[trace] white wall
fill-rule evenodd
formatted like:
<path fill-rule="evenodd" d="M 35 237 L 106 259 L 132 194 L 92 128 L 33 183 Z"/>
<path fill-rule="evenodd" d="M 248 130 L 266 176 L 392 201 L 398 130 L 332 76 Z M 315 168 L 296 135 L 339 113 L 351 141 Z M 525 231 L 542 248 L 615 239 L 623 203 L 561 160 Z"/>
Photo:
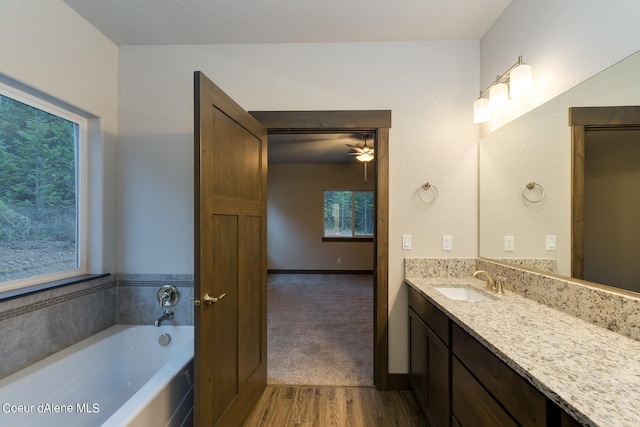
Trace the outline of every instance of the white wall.
<path fill-rule="evenodd" d="M 89 191 L 91 247 L 90 269 L 94 272 L 115 272 L 116 265 L 115 214 L 115 169 L 117 125 L 117 47 L 60 0 L 0 0 L 0 79 L 11 84 L 20 83 L 21 89 L 37 94 L 43 94 L 73 108 L 75 112 L 93 119 L 90 123 L 90 141 L 89 164 L 91 183 Z"/>
<path fill-rule="evenodd" d="M 495 77 L 508 69 L 521 54 L 525 62 L 532 66 L 535 91 L 532 96 L 513 102 L 507 111 L 496 114 L 492 120 L 480 126 L 482 136 L 551 99 L 640 49 L 640 27 L 637 20 L 640 15 L 640 2 L 636 0 L 561 0 L 514 0 L 481 40 L 480 89 L 485 89 L 494 81 Z"/>
<path fill-rule="evenodd" d="M 368 182 L 364 183 L 364 166 L 360 163 L 336 163 L 332 164 L 270 164 L 268 174 L 268 210 L 267 215 L 268 229 L 267 234 L 268 268 L 278 270 L 373 270 L 374 249 L 373 242 L 333 241 L 322 241 L 324 220 L 324 190 L 337 190 L 373 191 L 374 176 L 372 165 L 368 165 Z"/>
<path fill-rule="evenodd" d="M 390 269 L 389 288 L 390 320 L 390 372 L 407 372 L 407 301 L 403 278 L 403 260 L 405 256 L 423 257 L 450 256 L 474 257 L 477 250 L 477 126 L 471 122 L 471 104 L 478 89 L 478 41 L 405 43 L 150 46 L 121 46 L 119 59 L 120 143 L 118 152 L 119 220 L 119 271 L 126 273 L 191 273 L 193 269 L 193 176 L 193 70 L 201 70 L 247 110 L 307 110 L 392 109 L 392 126 L 390 138 Z M 440 190 L 440 199 L 428 210 L 412 203 L 414 191 L 425 181 L 432 181 Z M 441 237 L 444 233 L 454 236 L 452 252 L 441 252 Z M 413 234 L 414 250 L 401 251 L 401 234 Z"/>

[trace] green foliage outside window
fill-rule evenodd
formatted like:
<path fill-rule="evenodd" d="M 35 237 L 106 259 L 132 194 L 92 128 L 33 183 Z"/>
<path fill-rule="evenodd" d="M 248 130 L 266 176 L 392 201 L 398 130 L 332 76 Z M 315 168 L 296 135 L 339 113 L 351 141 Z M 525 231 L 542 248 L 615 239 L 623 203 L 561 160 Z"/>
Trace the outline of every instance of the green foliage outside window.
<path fill-rule="evenodd" d="M 328 190 L 324 192 L 324 237 L 348 238 L 367 237 L 373 237 L 374 200 L 372 191 L 330 191 Z"/>
<path fill-rule="evenodd" d="M 77 234 L 76 158 L 79 128 L 78 124 L 4 95 L 0 95 L 0 282 L 77 268 L 76 244 Z"/>

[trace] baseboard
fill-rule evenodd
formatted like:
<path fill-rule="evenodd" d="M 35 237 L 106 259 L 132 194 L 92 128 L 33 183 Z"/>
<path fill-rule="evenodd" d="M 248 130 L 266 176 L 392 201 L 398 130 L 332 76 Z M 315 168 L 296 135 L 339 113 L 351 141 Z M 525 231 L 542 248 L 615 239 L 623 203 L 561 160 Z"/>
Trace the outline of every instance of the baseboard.
<path fill-rule="evenodd" d="M 373 274 L 373 270 L 315 270 L 293 269 L 269 269 L 267 274 Z"/>
<path fill-rule="evenodd" d="M 388 390 L 394 391 L 398 391 L 411 390 L 409 382 L 409 378 L 408 374 L 404 374 L 394 373 L 396 374 L 388 373 Z"/>

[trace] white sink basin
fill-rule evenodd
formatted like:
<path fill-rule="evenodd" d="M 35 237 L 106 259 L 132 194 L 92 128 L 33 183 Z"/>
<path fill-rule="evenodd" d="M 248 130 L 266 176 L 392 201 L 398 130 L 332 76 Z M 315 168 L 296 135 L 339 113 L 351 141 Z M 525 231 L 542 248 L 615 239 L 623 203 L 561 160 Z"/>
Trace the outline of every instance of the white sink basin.
<path fill-rule="evenodd" d="M 492 299 L 484 295 L 478 291 L 474 289 L 466 287 L 435 287 L 434 289 L 450 299 L 455 300 L 476 302 L 481 301 L 491 301 Z"/>

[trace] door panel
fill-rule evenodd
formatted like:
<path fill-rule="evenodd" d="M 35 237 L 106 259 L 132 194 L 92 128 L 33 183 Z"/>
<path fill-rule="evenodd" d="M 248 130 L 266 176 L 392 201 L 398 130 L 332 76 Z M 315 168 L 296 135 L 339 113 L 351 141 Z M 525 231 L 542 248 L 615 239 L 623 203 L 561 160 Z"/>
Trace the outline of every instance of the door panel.
<path fill-rule="evenodd" d="M 261 200 L 261 140 L 246 129 L 238 126 L 228 115 L 216 108 L 211 109 L 212 115 L 211 119 L 214 124 L 213 131 L 218 143 L 213 146 L 213 151 L 210 162 L 215 162 L 219 159 L 224 159 L 222 163 L 211 164 L 212 182 L 211 193 L 221 197 L 227 197 L 237 201 L 245 201 L 259 204 Z"/>
<path fill-rule="evenodd" d="M 240 281 L 243 285 L 239 290 L 239 307 L 242 307 L 244 314 L 239 320 L 239 353 L 245 357 L 239 358 L 239 374 L 240 382 L 244 383 L 260 366 L 263 362 L 261 353 L 251 351 L 252 348 L 260 348 L 262 339 L 260 332 L 263 328 L 261 314 L 261 277 L 260 264 L 254 261 L 259 258 L 261 241 L 255 237 L 262 235 L 262 222 L 260 217 L 246 217 L 243 222 L 242 239 L 244 257 L 240 261 L 240 275 L 242 276 Z"/>
<path fill-rule="evenodd" d="M 201 346 L 202 360 L 207 360 L 206 369 L 210 370 L 211 375 L 205 377 L 209 379 L 203 386 L 203 395 L 210 395 L 212 404 L 212 417 L 214 421 L 219 418 L 238 393 L 237 366 L 237 320 L 238 316 L 237 297 L 237 262 L 236 258 L 237 248 L 237 217 L 228 215 L 213 215 L 208 228 L 210 243 L 202 254 L 205 262 L 201 279 L 201 291 L 213 296 L 226 295 L 215 306 L 203 312 L 201 320 L 201 334 L 211 341 L 210 345 Z M 217 325 L 224 325 L 224 328 L 216 328 Z"/>
<path fill-rule="evenodd" d="M 194 181 L 194 280 L 195 370 L 194 424 L 198 426 L 241 426 L 266 387 L 266 197 L 267 149 L 266 130 L 252 117 L 201 73 L 197 71 L 194 76 L 195 112 Z"/>

